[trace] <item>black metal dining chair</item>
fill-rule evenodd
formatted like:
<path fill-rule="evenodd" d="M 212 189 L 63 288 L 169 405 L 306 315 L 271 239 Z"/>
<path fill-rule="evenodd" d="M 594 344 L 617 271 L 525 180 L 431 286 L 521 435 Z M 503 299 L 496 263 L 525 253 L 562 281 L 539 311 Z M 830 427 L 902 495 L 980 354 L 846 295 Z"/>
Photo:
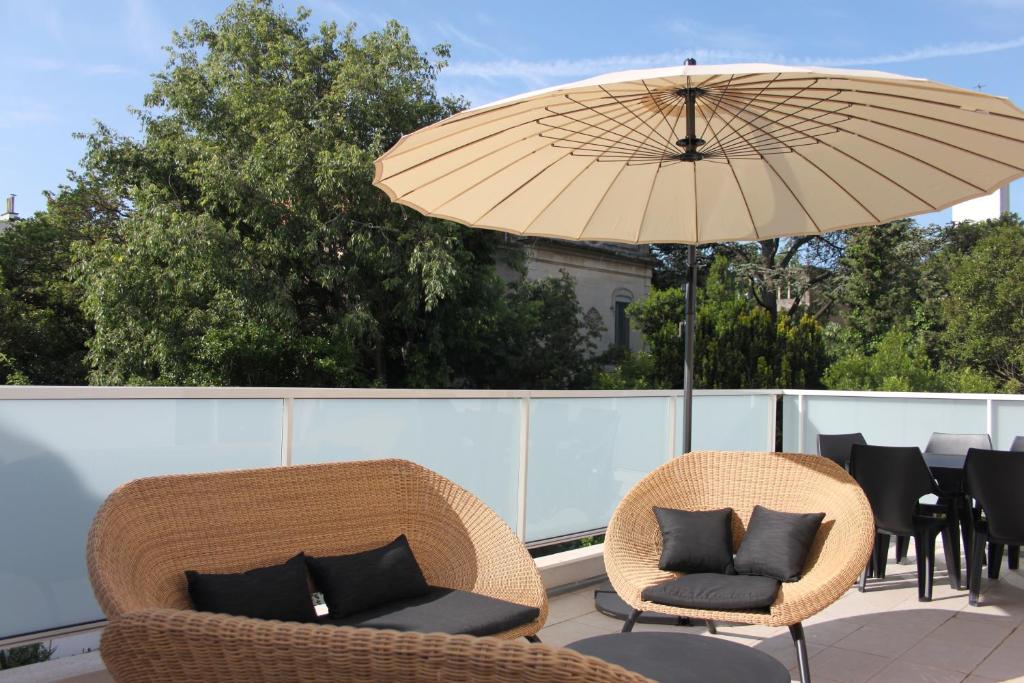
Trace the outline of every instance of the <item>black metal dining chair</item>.
<path fill-rule="evenodd" d="M 1017 435 L 1014 439 L 1009 449 L 1012 452 L 1024 452 L 1024 435 Z"/>
<path fill-rule="evenodd" d="M 966 455 L 969 449 L 973 448 L 982 449 L 992 449 L 992 442 L 988 433 L 951 433 L 933 432 L 926 447 L 924 452 L 948 454 Z"/>
<path fill-rule="evenodd" d="M 973 534 L 972 559 L 971 566 L 980 568 L 987 544 L 989 548 L 989 578 L 998 578 L 1002 546 L 1019 546 L 1024 543 L 1024 507 L 1020 503 L 1020 492 L 1024 485 L 1024 460 L 1018 452 L 974 449 L 968 451 L 965 467 L 965 480 L 968 493 L 974 498 L 982 514 L 972 515 Z M 976 570 L 969 573 L 969 604 L 977 606 L 980 598 L 981 572 Z"/>
<path fill-rule="evenodd" d="M 917 572 L 919 601 L 931 601 L 934 574 L 935 540 L 942 533 L 950 585 L 958 589 L 960 580 L 959 554 L 956 550 L 954 516 L 940 516 L 942 506 L 928 506 L 927 510 L 921 508 L 919 501 L 922 496 L 940 493 L 919 448 L 874 446 L 856 444 L 851 449 L 851 473 L 860 484 L 871 504 L 876 526 L 876 542 L 871 562 L 877 577 L 884 578 L 890 536 L 908 536 L 914 538 L 917 561 Z M 869 567 L 866 567 L 860 578 L 859 591 L 865 592 Z"/>
<path fill-rule="evenodd" d="M 854 444 L 863 445 L 868 444 L 860 432 L 845 434 L 819 434 L 817 438 L 819 455 L 826 457 L 835 462 L 845 469 L 849 469 L 849 464 L 851 449 Z"/>

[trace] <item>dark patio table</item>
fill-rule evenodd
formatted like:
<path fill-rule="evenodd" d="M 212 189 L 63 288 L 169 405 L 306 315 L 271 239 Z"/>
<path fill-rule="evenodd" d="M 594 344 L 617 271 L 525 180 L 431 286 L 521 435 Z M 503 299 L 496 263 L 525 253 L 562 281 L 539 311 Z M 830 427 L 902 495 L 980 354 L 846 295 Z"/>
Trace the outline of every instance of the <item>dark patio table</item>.
<path fill-rule="evenodd" d="M 966 571 L 961 573 L 961 587 L 967 586 L 967 577 L 972 569 L 970 565 L 971 529 L 970 525 L 971 505 L 964 488 L 964 470 L 967 454 L 956 453 L 924 452 L 922 456 L 937 482 L 943 498 L 949 500 L 951 513 L 955 515 L 960 528 L 964 551 L 964 566 Z M 955 549 L 958 561 L 960 557 L 960 547 Z"/>

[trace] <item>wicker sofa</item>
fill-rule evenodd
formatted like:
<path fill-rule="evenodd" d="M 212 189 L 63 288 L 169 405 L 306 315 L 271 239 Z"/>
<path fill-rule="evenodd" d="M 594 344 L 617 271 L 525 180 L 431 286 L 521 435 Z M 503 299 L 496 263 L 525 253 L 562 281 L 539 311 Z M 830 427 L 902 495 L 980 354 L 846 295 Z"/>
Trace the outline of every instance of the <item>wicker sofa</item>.
<path fill-rule="evenodd" d="M 634 610 L 624 629 L 629 630 L 641 612 L 646 611 L 725 622 L 790 627 L 797 649 L 802 681 L 810 680 L 802 622 L 839 599 L 854 583 L 870 555 L 874 541 L 874 522 L 871 508 L 861 488 L 846 471 L 827 458 L 807 455 L 758 452 L 704 452 L 693 452 L 674 459 L 645 476 L 626 495 L 613 514 L 607 529 L 604 558 L 609 578 L 618 595 Z M 772 605 L 766 611 L 715 611 L 670 606 L 642 599 L 644 589 L 678 576 L 658 569 L 663 540 L 653 506 L 690 510 L 733 509 L 732 550 L 738 549 L 755 504 L 786 512 L 821 512 L 826 513 L 809 553 L 802 577 L 796 582 L 782 584 Z"/>
<path fill-rule="evenodd" d="M 481 667 L 481 653 L 499 650 L 514 659 L 569 658 L 574 666 L 597 667 L 612 677 L 592 680 L 640 680 L 614 666 L 582 660 L 576 653 L 557 654 L 545 647 L 537 653 L 488 637 L 486 646 L 469 644 L 486 639 L 259 620 L 193 611 L 183 571 L 232 572 L 279 563 L 301 551 L 314 555 L 338 555 L 381 546 L 405 533 L 429 584 L 471 592 L 537 608 L 540 615 L 532 622 L 494 635 L 504 639 L 535 636 L 547 617 L 547 598 L 538 571 L 522 543 L 496 513 L 467 491 L 428 469 L 404 460 L 380 460 L 148 478 L 130 482 L 112 493 L 98 511 L 88 538 L 87 556 L 90 578 L 99 603 L 110 621 L 100 648 L 104 660 L 118 681 L 198 680 L 438 680 L 437 673 L 452 664 L 439 653 L 450 649 Z M 400 677 L 391 669 L 419 652 L 423 657 L 424 677 Z M 478 680 L 534 680 L 529 677 L 505 678 L 507 671 L 494 671 Z M 327 671 L 306 670 L 314 660 L 330 665 Z"/>

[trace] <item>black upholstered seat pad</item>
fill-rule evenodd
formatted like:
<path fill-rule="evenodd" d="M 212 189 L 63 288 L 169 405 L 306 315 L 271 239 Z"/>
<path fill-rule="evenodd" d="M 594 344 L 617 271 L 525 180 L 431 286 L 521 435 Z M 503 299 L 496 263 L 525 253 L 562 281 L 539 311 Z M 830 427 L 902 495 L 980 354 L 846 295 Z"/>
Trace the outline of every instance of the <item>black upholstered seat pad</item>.
<path fill-rule="evenodd" d="M 337 619 L 323 618 L 322 623 L 328 624 L 422 632 L 438 632 L 479 636 L 495 634 L 529 623 L 539 617 L 539 609 L 469 592 L 433 587 L 427 595 L 400 601 Z"/>
<path fill-rule="evenodd" d="M 690 574 L 646 588 L 642 593 L 642 599 L 651 602 L 678 607 L 721 610 L 757 610 L 769 607 L 773 602 L 779 589 L 780 581 L 772 578 L 760 576 L 712 574 Z"/>

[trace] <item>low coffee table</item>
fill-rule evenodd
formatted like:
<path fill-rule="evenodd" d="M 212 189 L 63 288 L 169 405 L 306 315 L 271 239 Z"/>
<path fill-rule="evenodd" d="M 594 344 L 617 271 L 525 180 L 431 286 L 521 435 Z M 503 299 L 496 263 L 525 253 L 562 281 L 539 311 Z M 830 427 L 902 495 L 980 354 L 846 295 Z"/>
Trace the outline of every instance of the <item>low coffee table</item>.
<path fill-rule="evenodd" d="M 707 636 L 659 632 L 642 632 L 638 633 L 618 633 L 588 638 L 570 644 L 566 647 L 620 666 L 661 683 L 791 683 L 790 673 L 782 663 L 765 653 L 743 645 Z"/>

